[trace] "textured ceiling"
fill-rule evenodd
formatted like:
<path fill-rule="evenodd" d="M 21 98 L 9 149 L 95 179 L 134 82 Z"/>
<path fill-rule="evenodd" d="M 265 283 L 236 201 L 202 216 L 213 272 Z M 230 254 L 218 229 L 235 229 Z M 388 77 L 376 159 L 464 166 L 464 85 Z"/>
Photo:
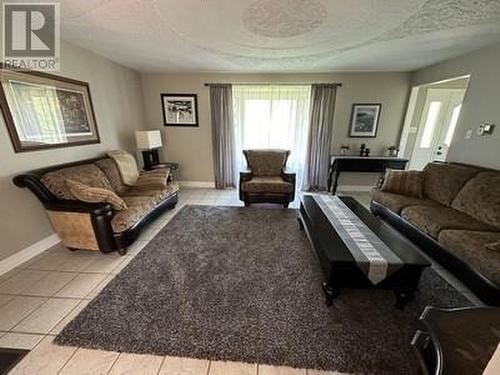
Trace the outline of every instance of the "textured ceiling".
<path fill-rule="evenodd" d="M 142 72 L 183 71 L 236 72 L 316 72 L 339 71 L 408 71 L 500 41 L 500 0 L 84 0 L 61 0 L 62 28 L 61 35 L 63 39 Z"/>

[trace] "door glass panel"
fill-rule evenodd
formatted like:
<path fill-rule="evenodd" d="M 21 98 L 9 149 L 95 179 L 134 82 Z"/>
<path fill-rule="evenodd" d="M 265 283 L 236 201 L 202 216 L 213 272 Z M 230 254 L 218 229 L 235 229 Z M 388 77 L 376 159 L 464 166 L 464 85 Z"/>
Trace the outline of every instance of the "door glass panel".
<path fill-rule="evenodd" d="M 453 136 L 458 120 L 462 105 L 461 104 L 456 106 L 453 110 L 450 122 L 446 136 L 444 142 L 447 146 L 450 146 Z"/>
<path fill-rule="evenodd" d="M 441 102 L 437 101 L 432 101 L 429 106 L 429 108 L 424 128 L 420 145 L 420 148 L 430 148 L 432 143 L 432 139 L 435 129 L 441 106 Z"/>

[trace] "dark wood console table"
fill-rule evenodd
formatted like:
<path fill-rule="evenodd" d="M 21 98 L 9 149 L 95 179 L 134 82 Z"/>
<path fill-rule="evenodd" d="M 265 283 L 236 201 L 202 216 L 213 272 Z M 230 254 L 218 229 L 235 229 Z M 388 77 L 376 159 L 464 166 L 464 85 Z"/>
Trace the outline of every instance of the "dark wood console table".
<path fill-rule="evenodd" d="M 335 194 L 338 184 L 338 180 L 340 172 L 361 172 L 384 173 L 387 168 L 396 169 L 405 169 L 408 159 L 394 157 L 380 156 L 370 156 L 366 157 L 362 156 L 344 155 L 330 155 L 330 165 L 328 181 L 328 190 Z"/>

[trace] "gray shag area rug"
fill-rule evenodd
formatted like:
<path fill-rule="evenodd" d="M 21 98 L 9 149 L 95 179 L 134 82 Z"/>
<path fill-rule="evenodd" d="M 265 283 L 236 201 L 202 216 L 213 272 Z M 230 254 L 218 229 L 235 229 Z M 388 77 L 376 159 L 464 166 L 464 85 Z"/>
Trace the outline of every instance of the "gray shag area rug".
<path fill-rule="evenodd" d="M 185 206 L 137 256 L 54 340 L 59 344 L 114 351 L 281 365 L 303 368 L 382 374 L 393 373 L 414 373 L 418 367 L 410 347 L 410 341 L 417 327 L 417 319 L 426 305 L 449 307 L 467 306 L 471 303 L 431 270 L 426 270 L 421 281 L 419 296 L 403 312 L 394 307 L 395 297 L 391 291 L 372 289 L 344 289 L 331 308 L 326 306 L 321 288 L 323 279 L 319 264 L 304 232 L 298 229 L 297 211 L 288 209 Z"/>

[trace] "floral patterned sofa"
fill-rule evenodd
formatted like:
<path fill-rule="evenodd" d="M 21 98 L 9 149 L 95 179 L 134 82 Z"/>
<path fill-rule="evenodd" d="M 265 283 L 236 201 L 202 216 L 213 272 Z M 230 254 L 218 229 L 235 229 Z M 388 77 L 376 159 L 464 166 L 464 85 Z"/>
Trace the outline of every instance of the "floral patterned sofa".
<path fill-rule="evenodd" d="M 434 162 L 427 165 L 423 172 L 407 171 L 402 172 L 403 187 L 396 185 L 403 193 L 382 187 L 372 191 L 371 211 L 380 216 L 405 234 L 430 256 L 435 259 L 460 279 L 480 298 L 488 304 L 500 305 L 500 171 L 462 164 Z"/>
<path fill-rule="evenodd" d="M 126 249 L 137 237 L 142 229 L 162 212 L 175 206 L 178 200 L 178 184 L 171 180 L 169 169 L 161 169 L 150 171 L 140 171 L 139 177 L 134 185 L 124 185 L 119 169 L 114 160 L 108 157 L 102 157 L 66 164 L 58 165 L 25 173 L 14 178 L 14 183 L 19 187 L 27 187 L 37 196 L 44 206 L 53 227 L 64 245 L 70 249 L 98 250 L 104 252 L 119 251 L 122 255 L 126 253 Z"/>

